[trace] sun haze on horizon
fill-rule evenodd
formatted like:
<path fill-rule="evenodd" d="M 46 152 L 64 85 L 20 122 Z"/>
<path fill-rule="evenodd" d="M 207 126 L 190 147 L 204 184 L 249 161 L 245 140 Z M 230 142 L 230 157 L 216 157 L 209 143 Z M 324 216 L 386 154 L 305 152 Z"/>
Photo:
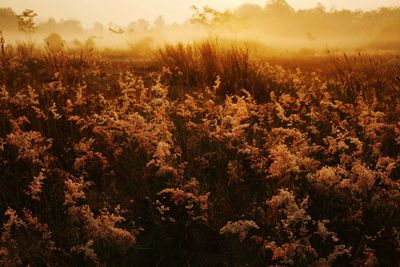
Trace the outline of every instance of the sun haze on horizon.
<path fill-rule="evenodd" d="M 56 5 L 53 0 L 3 0 L 0 7 L 10 7 L 19 12 L 26 8 L 34 9 L 42 20 L 52 17 L 56 19 L 79 19 L 86 26 L 90 26 L 95 22 L 107 23 L 112 22 L 123 25 L 125 25 L 134 20 L 141 18 L 152 21 L 160 14 L 170 23 L 176 22 L 181 23 L 190 17 L 193 12 L 190 8 L 193 5 L 201 7 L 206 5 L 219 10 L 232 9 L 246 3 L 256 4 L 263 6 L 269 1 L 265 0 L 171 0 L 167 1 L 163 0 L 149 0 L 145 1 L 131 0 L 58 0 Z M 400 6 L 400 0 L 365 0 L 361 1 L 357 0 L 287 0 L 287 3 L 296 9 L 305 9 L 315 7 L 319 2 L 329 9 L 332 7 L 339 9 L 359 9 L 370 10 L 385 6 Z"/>

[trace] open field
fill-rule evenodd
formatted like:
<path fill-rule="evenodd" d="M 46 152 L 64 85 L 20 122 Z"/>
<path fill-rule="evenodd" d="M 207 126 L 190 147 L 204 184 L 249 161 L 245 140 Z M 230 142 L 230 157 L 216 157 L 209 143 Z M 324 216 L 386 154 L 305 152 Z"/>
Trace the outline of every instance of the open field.
<path fill-rule="evenodd" d="M 2 49 L 0 56 L 0 207 L 2 229 L 0 243 L 0 266 L 32 265 L 71 266 L 94 265 L 117 266 L 397 266 L 400 259 L 400 115 L 400 60 L 396 55 L 328 55 L 324 57 L 257 60 L 242 46 L 222 47 L 211 41 L 193 45 L 169 45 L 156 52 L 154 59 L 145 63 L 111 60 L 91 51 L 83 51 L 79 54 L 35 50 L 27 44 Z"/>
<path fill-rule="evenodd" d="M 224 10 L 189 5 L 209 0 L 88 1 L 46 0 L 37 1 L 3 0 L 0 13 L 0 266 L 65 266 L 266 267 L 321 267 L 364 266 L 400 267 L 400 30 L 400 0 L 334 1 L 337 6 L 328 7 L 333 1 L 324 0 L 311 9 L 305 0 L 272 0 L 247 3 L 243 0 L 211 1 Z M 162 9 L 165 16 L 153 16 Z"/>

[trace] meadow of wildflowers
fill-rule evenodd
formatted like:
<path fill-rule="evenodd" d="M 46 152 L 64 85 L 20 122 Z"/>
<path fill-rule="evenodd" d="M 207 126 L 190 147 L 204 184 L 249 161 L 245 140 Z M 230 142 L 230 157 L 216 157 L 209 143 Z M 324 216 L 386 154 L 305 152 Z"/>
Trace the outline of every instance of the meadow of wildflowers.
<path fill-rule="evenodd" d="M 196 45 L 179 45 L 162 48 L 151 70 L 138 74 L 130 63 L 112 63 L 89 51 L 82 51 L 80 55 L 70 55 L 61 51 L 37 51 L 27 46 L 3 47 L 0 57 L 0 266 L 205 266 L 399 266 L 400 256 L 400 60 L 393 56 L 331 56 L 329 68 L 322 63 L 319 71 L 305 72 L 252 59 L 244 48 L 219 48 L 210 43 Z"/>

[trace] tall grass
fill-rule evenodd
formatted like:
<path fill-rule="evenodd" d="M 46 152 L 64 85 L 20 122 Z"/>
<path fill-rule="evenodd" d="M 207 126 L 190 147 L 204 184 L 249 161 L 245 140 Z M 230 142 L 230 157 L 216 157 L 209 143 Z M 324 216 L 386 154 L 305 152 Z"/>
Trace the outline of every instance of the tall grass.
<path fill-rule="evenodd" d="M 166 45 L 158 51 L 158 60 L 161 65 L 168 68 L 165 78 L 171 85 L 181 87 L 183 91 L 193 88 L 201 88 L 205 86 L 212 86 L 218 78 L 220 82 L 220 95 L 231 94 L 237 94 L 243 89 L 250 91 L 260 99 L 267 93 L 266 88 L 270 87 L 271 81 L 260 69 L 261 65 L 252 58 L 251 53 L 246 45 L 234 43 L 227 43 L 215 41 L 206 41 L 202 42 L 189 44 Z"/>
<path fill-rule="evenodd" d="M 0 59 L 0 117 L 0 265 L 120 266 L 396 266 L 400 259 L 400 183 L 400 105 L 398 63 L 394 57 L 388 63 L 357 65 L 348 56 L 333 64 L 336 73 L 304 72 L 257 61 L 245 47 L 206 42 L 198 44 L 167 46 L 159 51 L 159 72 L 132 74 L 132 64 L 107 62 L 89 54 L 74 55 L 62 50 L 45 52 L 35 49 L 27 55 L 6 44 Z M 329 70 L 322 61 L 320 70 Z"/>

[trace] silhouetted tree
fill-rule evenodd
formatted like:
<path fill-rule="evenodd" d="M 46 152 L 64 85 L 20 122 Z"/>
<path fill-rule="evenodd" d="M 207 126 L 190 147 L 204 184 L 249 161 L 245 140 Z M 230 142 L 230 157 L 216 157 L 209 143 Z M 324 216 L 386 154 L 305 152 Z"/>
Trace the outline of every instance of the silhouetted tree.
<path fill-rule="evenodd" d="M 162 29 L 164 28 L 166 24 L 164 19 L 161 15 L 159 16 L 158 16 L 156 20 L 155 20 L 153 24 L 156 29 Z"/>
<path fill-rule="evenodd" d="M 18 22 L 18 26 L 20 30 L 25 32 L 29 34 L 32 34 L 36 29 L 36 25 L 34 19 L 37 15 L 34 11 L 29 9 L 25 9 L 22 14 L 18 15 L 17 16 Z"/>
<path fill-rule="evenodd" d="M 239 30 L 242 19 L 227 11 L 223 12 L 220 12 L 214 9 L 207 6 L 203 7 L 203 10 L 201 10 L 197 7 L 193 5 L 191 8 L 195 11 L 191 18 L 191 23 L 201 25 L 206 28 L 209 34 L 210 34 L 216 30 L 227 29 L 234 32 Z"/>
<path fill-rule="evenodd" d="M 128 31 L 130 32 L 134 32 L 136 31 L 141 32 L 149 30 L 150 24 L 147 20 L 143 19 L 139 19 L 135 21 L 130 23 L 128 26 Z"/>
<path fill-rule="evenodd" d="M 102 23 L 97 22 L 95 23 L 94 23 L 92 28 L 90 30 L 91 34 L 96 35 L 101 35 L 105 33 L 104 27 Z"/>
<path fill-rule="evenodd" d="M 265 15 L 265 13 L 263 9 L 258 5 L 254 4 L 245 3 L 235 10 L 235 14 L 238 16 L 240 16 L 248 18 L 259 18 Z"/>
<path fill-rule="evenodd" d="M 13 9 L 9 8 L 0 8 L 0 30 L 6 31 L 17 31 L 18 29 L 18 21 L 17 16 Z"/>
<path fill-rule="evenodd" d="M 291 13 L 295 12 L 294 11 L 294 9 L 284 0 L 269 0 L 271 1 L 267 2 L 265 9 L 267 12 L 268 13 L 275 15 L 283 15 Z"/>

